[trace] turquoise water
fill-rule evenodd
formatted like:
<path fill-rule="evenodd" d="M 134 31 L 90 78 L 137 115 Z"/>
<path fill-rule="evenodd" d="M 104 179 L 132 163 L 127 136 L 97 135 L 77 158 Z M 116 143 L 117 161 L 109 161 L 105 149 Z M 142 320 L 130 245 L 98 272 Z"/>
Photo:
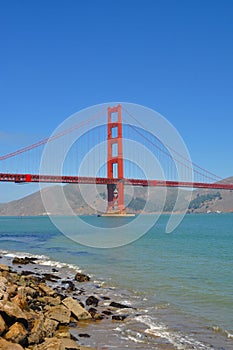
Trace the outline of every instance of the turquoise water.
<path fill-rule="evenodd" d="M 97 279 L 105 282 L 105 286 L 113 286 L 123 291 L 127 290 L 143 300 L 143 305 L 151 319 L 160 317 L 162 321 L 172 329 L 188 333 L 194 332 L 199 340 L 210 342 L 217 349 L 227 349 L 233 348 L 233 235 L 233 214 L 203 214 L 199 215 L 187 215 L 177 229 L 171 234 L 164 234 L 168 216 L 164 215 L 148 233 L 138 240 L 128 245 L 119 248 L 109 249 L 96 249 L 80 245 L 68 239 L 55 228 L 47 217 L 21 218 L 0 218 L 0 250 L 10 252 L 26 252 L 39 255 L 45 255 L 56 261 L 75 264 L 85 271 L 91 273 Z M 85 217 L 85 221 L 99 221 L 109 220 L 109 218 Z M 147 215 L 143 220 L 147 221 Z M 153 328 L 150 324 L 152 334 Z"/>

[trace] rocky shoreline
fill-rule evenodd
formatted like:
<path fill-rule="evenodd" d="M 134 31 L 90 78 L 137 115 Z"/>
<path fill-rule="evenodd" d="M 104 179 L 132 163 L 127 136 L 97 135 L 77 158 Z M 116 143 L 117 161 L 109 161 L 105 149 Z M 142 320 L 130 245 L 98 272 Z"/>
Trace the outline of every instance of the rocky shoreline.
<path fill-rule="evenodd" d="M 88 324 L 101 322 L 107 319 L 111 322 L 122 322 L 128 317 L 131 307 L 114 301 L 98 292 L 98 296 L 86 294 L 85 285 L 90 282 L 90 276 L 76 271 L 72 277 L 68 276 L 65 278 L 60 273 L 59 269 L 50 267 L 50 270 L 45 272 L 41 270 L 36 258 L 28 257 L 21 258 L 16 257 L 9 263 L 0 264 L 0 349 L 7 350 L 19 350 L 23 349 L 34 350 L 84 350 L 97 349 L 97 347 L 82 346 L 80 339 L 89 338 L 89 334 L 83 331 L 83 325 L 87 326 Z M 72 327 L 79 330 L 78 339 L 71 332 Z"/>

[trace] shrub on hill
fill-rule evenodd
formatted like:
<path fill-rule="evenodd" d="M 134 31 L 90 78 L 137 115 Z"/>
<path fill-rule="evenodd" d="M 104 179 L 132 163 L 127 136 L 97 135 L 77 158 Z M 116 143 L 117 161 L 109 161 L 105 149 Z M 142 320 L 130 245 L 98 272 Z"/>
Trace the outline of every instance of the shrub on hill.
<path fill-rule="evenodd" d="M 205 203 L 205 202 L 209 202 L 213 200 L 218 198 L 220 201 L 222 198 L 220 192 L 215 192 L 217 193 L 211 194 L 200 195 L 198 194 L 196 198 L 191 201 L 189 205 L 189 209 L 197 209 L 202 207 Z"/>

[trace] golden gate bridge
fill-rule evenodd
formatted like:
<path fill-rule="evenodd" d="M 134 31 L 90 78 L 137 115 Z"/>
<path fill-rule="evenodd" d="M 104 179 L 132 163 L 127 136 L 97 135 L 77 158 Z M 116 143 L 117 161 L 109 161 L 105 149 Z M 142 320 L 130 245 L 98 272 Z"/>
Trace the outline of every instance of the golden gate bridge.
<path fill-rule="evenodd" d="M 32 183 L 88 184 L 107 185 L 107 212 L 123 213 L 125 211 L 124 194 L 125 186 L 162 187 L 172 187 L 218 189 L 233 190 L 233 183 L 225 183 L 221 178 L 187 159 L 175 150 L 164 144 L 156 136 L 151 135 L 149 131 L 144 129 L 142 123 L 138 121 L 137 126 L 123 120 L 122 111 L 130 118 L 136 120 L 134 115 L 119 104 L 108 108 L 100 115 L 91 116 L 65 129 L 35 143 L 4 155 L 0 156 L 1 167 L 0 172 L 0 182 Z M 146 178 L 142 169 L 129 160 L 124 158 L 125 149 L 124 144 L 125 139 L 140 142 L 156 156 L 162 163 L 166 164 L 165 179 L 151 178 Z M 52 157 L 60 157 L 56 152 L 57 141 L 61 145 L 64 139 L 64 149 L 67 143 L 66 138 L 73 134 L 73 140 L 70 149 L 69 156 L 65 153 L 62 174 L 53 170 L 42 174 L 38 165 L 41 160 L 44 145 L 55 144 Z M 106 150 L 100 150 L 98 156 L 95 152 L 95 162 L 99 160 L 98 171 L 92 174 L 93 159 L 86 162 L 84 174 L 77 174 L 79 167 L 86 155 L 92 148 L 102 143 Z M 184 173 L 192 171 L 195 177 L 193 181 L 179 181 L 175 163 L 179 164 Z M 101 125 L 91 128 L 92 122 L 105 117 L 105 122 Z M 138 153 L 134 157 L 141 157 L 141 165 L 144 160 L 144 155 L 140 152 L 135 151 L 132 146 L 131 151 Z M 81 136 L 75 141 L 75 131 L 79 131 Z M 82 127 L 85 132 L 81 133 Z"/>

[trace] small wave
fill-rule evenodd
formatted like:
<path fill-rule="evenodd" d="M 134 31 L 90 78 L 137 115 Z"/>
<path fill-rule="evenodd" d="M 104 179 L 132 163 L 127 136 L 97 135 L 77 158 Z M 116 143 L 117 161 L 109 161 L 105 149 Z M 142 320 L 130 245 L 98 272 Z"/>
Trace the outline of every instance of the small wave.
<path fill-rule="evenodd" d="M 133 335 L 128 335 L 128 339 L 130 339 L 130 340 L 135 342 L 136 343 L 144 343 L 144 340 L 141 340 L 140 337 L 142 336 L 138 331 L 135 336 Z"/>
<path fill-rule="evenodd" d="M 68 268 L 74 270 L 78 272 L 81 272 L 81 270 L 77 265 L 73 264 L 65 263 L 57 261 L 51 260 L 50 257 L 49 257 L 45 255 L 40 255 L 23 252 L 11 252 L 4 250 L 0 250 L 0 254 L 5 255 L 3 256 L 12 258 L 16 257 L 26 258 L 25 257 L 35 258 L 38 265 L 48 266 L 60 268 Z"/>
<path fill-rule="evenodd" d="M 4 250 L 0 250 L 0 254 L 4 255 L 4 256 L 13 258 L 16 257 L 24 258 L 27 257 L 38 259 L 42 259 L 46 260 L 47 259 L 51 259 L 47 256 L 43 255 L 39 255 L 23 252 L 15 252 Z"/>
<path fill-rule="evenodd" d="M 137 331 L 135 331 L 131 329 L 125 329 L 125 328 L 124 324 L 123 326 L 119 326 L 114 329 L 116 331 L 120 333 L 120 338 L 126 340 L 130 340 L 136 343 L 143 343 L 145 342 L 143 334 Z"/>
<path fill-rule="evenodd" d="M 144 332 L 152 336 L 159 337 L 165 339 L 174 346 L 178 349 L 181 350 L 187 349 L 187 345 L 188 346 L 195 350 L 210 350 L 211 346 L 206 345 L 196 340 L 191 337 L 184 335 L 181 334 L 181 333 L 170 330 L 168 328 L 165 324 L 157 322 L 156 320 L 151 317 L 147 315 L 143 315 L 141 316 L 137 316 L 135 319 L 140 322 L 149 327 Z"/>
<path fill-rule="evenodd" d="M 213 326 L 212 329 L 217 333 L 219 333 L 225 336 L 229 339 L 233 339 L 233 333 L 229 332 L 229 331 L 224 329 L 219 326 Z"/>

